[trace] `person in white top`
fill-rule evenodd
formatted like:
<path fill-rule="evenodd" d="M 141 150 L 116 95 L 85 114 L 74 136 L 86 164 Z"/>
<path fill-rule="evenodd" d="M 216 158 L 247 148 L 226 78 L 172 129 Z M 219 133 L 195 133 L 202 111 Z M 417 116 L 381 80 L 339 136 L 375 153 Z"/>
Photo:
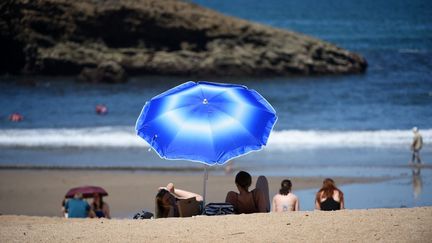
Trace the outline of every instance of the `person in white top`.
<path fill-rule="evenodd" d="M 295 211 L 299 211 L 300 209 L 299 200 L 297 196 L 292 193 L 291 192 L 292 184 L 290 180 L 286 179 L 281 182 L 281 187 L 279 191 L 279 194 L 277 194 L 273 197 L 272 204 L 272 212 L 278 212 Z"/>

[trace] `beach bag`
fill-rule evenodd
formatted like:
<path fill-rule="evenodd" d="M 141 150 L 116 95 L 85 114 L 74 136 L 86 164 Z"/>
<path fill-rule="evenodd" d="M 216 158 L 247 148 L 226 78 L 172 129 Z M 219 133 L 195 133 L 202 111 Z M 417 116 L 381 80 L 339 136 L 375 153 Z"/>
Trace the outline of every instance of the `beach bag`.
<path fill-rule="evenodd" d="M 133 219 L 153 219 L 154 217 L 153 213 L 142 210 L 144 211 L 136 213 L 133 217 Z"/>
<path fill-rule="evenodd" d="M 204 215 L 212 216 L 219 215 L 225 215 L 234 214 L 234 207 L 232 204 L 228 203 L 210 203 L 206 205 L 204 209 Z"/>

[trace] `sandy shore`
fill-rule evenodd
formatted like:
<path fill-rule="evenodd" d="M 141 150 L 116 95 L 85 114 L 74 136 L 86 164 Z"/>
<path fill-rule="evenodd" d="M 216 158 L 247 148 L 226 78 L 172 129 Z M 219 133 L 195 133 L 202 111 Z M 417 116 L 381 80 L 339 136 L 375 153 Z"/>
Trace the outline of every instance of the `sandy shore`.
<path fill-rule="evenodd" d="M 190 218 L 176 218 L 149 220 L 116 219 L 112 220 L 90 219 L 67 219 L 55 217 L 0 216 L 0 241 L 5 242 L 145 242 L 286 242 L 376 242 L 429 242 L 432 238 L 432 206 L 423 208 L 355 210 L 346 210 L 335 212 L 298 212 L 277 214 L 273 213 L 265 214 L 218 216 L 198 216 Z"/>
<path fill-rule="evenodd" d="M 60 216 L 61 202 L 67 190 L 73 187 L 85 185 L 95 185 L 104 187 L 109 194 L 105 201 L 110 205 L 112 217 L 121 218 L 130 218 L 137 212 L 144 210 L 154 212 L 154 197 L 159 186 L 166 185 L 169 181 L 174 182 L 176 187 L 196 192 L 201 194 L 203 189 L 203 176 L 198 173 L 193 174 L 175 175 L 169 172 L 161 173 L 137 171 L 83 171 L 77 170 L 73 171 L 55 170 L 0 170 L 0 214 L 6 214 L 40 216 Z M 223 202 L 228 191 L 236 189 L 234 183 L 234 175 L 224 176 L 216 176 L 209 174 L 207 188 L 207 202 Z M 294 191 L 309 188 L 320 188 L 323 178 L 292 178 Z M 334 178 L 339 185 L 349 183 L 363 183 L 376 181 L 380 179 L 360 178 Z M 276 193 L 283 178 L 275 177 L 268 178 L 271 197 Z"/>

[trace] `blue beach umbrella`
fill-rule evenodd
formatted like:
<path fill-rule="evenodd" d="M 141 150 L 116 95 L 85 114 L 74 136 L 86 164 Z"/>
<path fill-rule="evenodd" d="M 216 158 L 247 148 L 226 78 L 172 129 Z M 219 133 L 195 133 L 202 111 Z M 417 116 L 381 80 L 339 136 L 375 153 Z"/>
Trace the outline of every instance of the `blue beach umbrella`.
<path fill-rule="evenodd" d="M 210 166 L 215 165 L 221 165 L 231 159 L 262 148 L 267 142 L 270 133 L 277 119 L 276 113 L 272 106 L 257 92 L 241 85 L 206 82 L 196 82 L 189 81 L 154 97 L 145 104 L 136 123 L 137 134 L 145 140 L 157 153 L 161 158 L 175 160 L 186 160 L 203 163 Z M 205 176 L 204 185 L 204 197 L 205 195 Z"/>

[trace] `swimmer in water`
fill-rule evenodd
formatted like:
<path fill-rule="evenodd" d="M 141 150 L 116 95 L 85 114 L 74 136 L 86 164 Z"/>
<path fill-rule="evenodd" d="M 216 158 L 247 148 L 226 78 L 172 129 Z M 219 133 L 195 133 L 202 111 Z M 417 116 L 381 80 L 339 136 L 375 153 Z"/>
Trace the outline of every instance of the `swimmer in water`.
<path fill-rule="evenodd" d="M 17 113 L 13 113 L 9 116 L 9 120 L 13 122 L 19 122 L 23 120 L 24 118 L 21 114 Z"/>
<path fill-rule="evenodd" d="M 96 113 L 100 115 L 104 115 L 107 114 L 108 110 L 108 109 L 105 105 L 101 104 L 97 105 L 96 106 Z"/>

